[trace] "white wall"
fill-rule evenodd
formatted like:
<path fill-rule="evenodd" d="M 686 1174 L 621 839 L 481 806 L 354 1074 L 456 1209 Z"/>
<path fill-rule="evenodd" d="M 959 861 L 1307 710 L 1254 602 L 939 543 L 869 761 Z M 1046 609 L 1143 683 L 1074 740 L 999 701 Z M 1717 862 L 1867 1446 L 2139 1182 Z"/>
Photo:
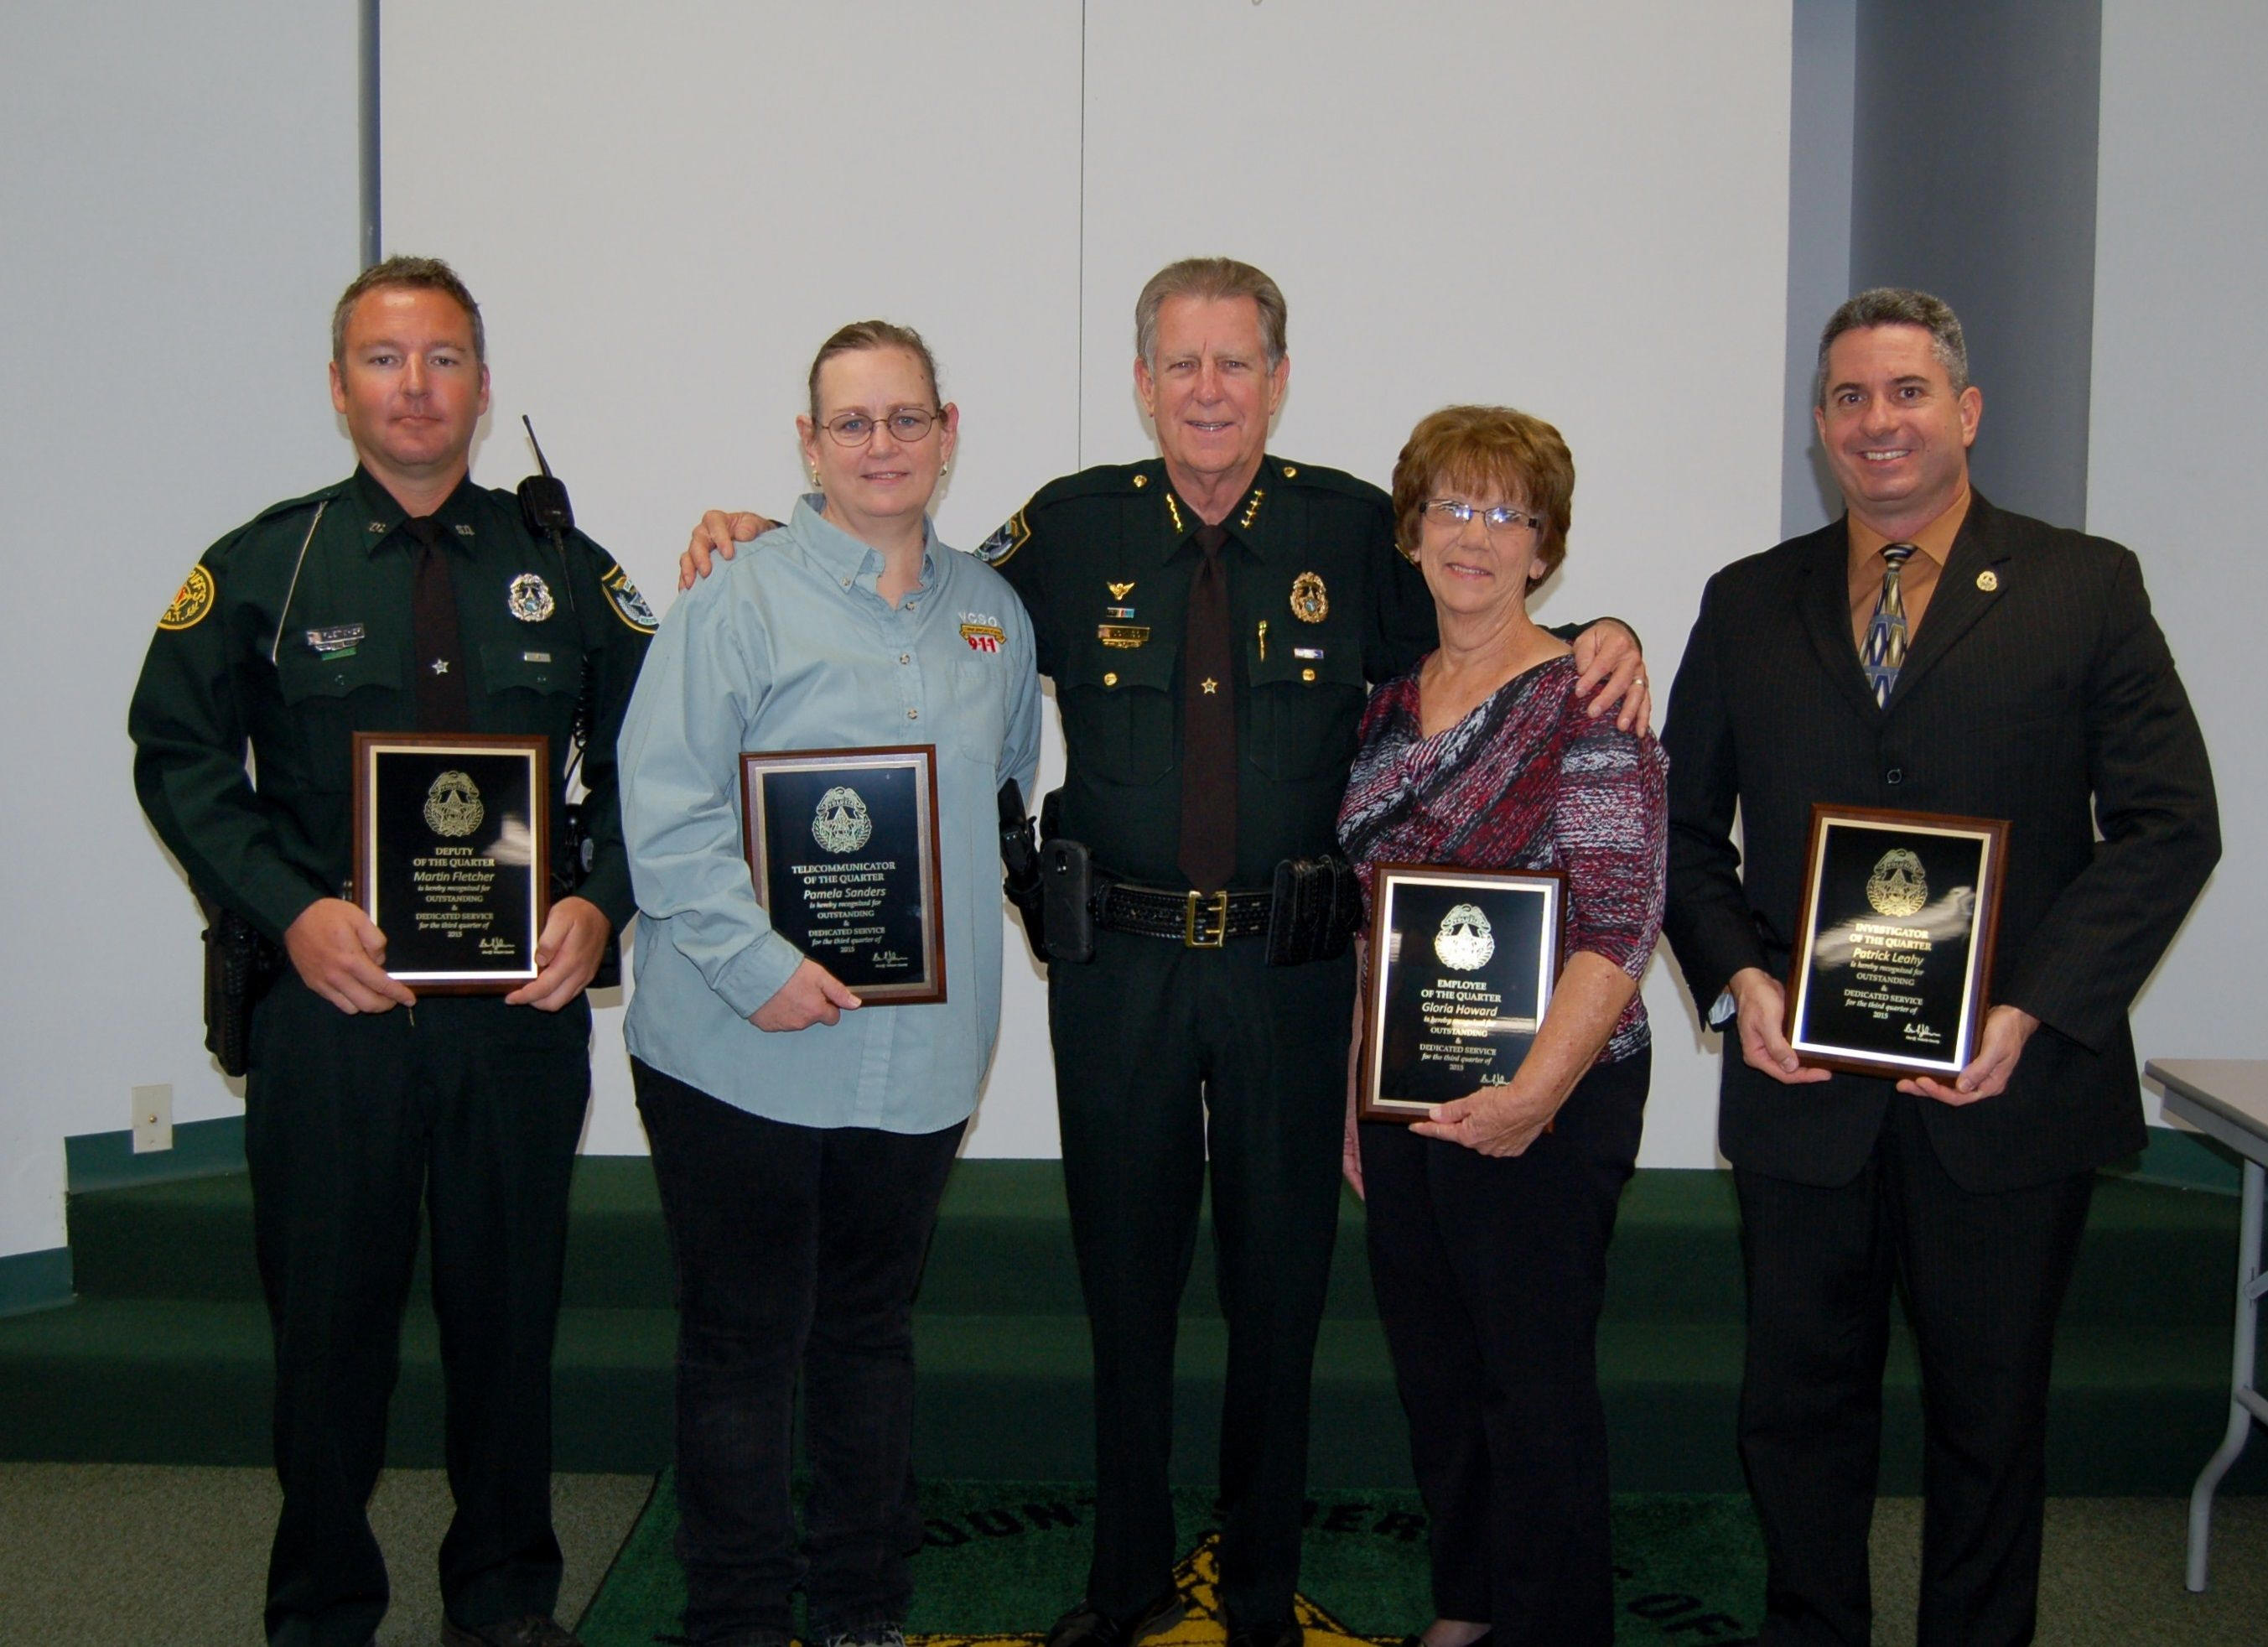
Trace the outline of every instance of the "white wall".
<path fill-rule="evenodd" d="M 131 790 L 125 707 L 154 623 L 206 544 L 266 505 L 343 472 L 353 461 L 328 405 L 328 306 L 356 269 L 355 19 L 348 0 L 225 0 L 181 9 L 102 0 L 0 8 L 0 300 L 15 318 L 0 342 L 0 510 L 10 596 L 0 659 L 0 765 L 11 777 L 0 822 L 0 1255 L 63 1244 L 63 1136 L 127 1126 L 131 1085 L 173 1082 L 177 1121 L 240 1112 L 201 1046 L 199 921 L 183 883 L 144 824 Z"/>
<path fill-rule="evenodd" d="M 2134 1014 L 2138 1046 L 2143 1057 L 2268 1057 L 2268 1015 L 2261 1008 L 2260 935 L 2268 925 L 2268 782 L 2260 751 L 2261 624 L 2268 610 L 2268 554 L 2260 543 L 2258 402 L 2268 376 L 2268 337 L 2259 272 L 2268 262 L 2268 150 L 2258 133 L 2259 73 L 2268 60 L 2268 9 L 2195 0 L 2104 0 L 2088 528 L 2134 547 L 2213 755 L 2225 845 L 2220 868 Z"/>
<path fill-rule="evenodd" d="M 454 5 L 393 0 L 384 32 L 386 247 L 456 259 L 489 312 L 497 406 L 475 472 L 501 485 L 527 467 L 515 418 L 530 409 L 585 521 L 660 603 L 695 511 L 715 501 L 783 508 L 797 485 L 790 427 L 810 352 L 835 324 L 875 312 L 922 327 L 964 412 L 961 459 L 939 514 L 946 540 L 971 545 L 1050 475 L 1152 450 L 1130 387 L 1131 300 L 1145 276 L 1171 257 L 1223 249 L 1269 268 L 1292 299 L 1293 380 L 1275 447 L 1382 481 L 1414 418 L 1453 398 L 1506 400 L 1554 418 L 1571 439 L 1581 476 L 1569 565 L 1543 607 L 1553 619 L 1614 610 L 1641 628 L 1666 682 L 1707 571 L 1778 536 L 1788 181 L 1788 5 L 1458 4 L 1396 11 L 1209 0 L 1021 0 L 975 11 L 708 4 L 627 12 L 614 4 Z M 998 1056 L 968 1152 L 1042 1156 L 1056 1149 L 1042 989 L 1015 939 Z M 1712 1162 L 1714 1072 L 1667 965 L 1647 986 L 1661 1033 L 1646 1163 Z M 610 1013 L 596 1058 L 600 1096 L 586 1148 L 642 1148 Z M 481 63 L 479 100 L 435 64 Z"/>

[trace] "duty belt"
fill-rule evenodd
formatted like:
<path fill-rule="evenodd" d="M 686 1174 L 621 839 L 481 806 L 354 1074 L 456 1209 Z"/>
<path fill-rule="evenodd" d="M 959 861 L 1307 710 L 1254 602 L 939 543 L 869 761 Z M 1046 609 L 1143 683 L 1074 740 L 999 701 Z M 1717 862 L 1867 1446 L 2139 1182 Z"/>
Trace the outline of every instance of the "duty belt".
<path fill-rule="evenodd" d="M 1228 939 L 1263 937 L 1268 934 L 1274 896 L 1271 891 L 1182 892 L 1113 883 L 1098 891 L 1094 899 L 1096 925 L 1103 929 L 1178 940 L 1189 948 L 1218 949 Z"/>

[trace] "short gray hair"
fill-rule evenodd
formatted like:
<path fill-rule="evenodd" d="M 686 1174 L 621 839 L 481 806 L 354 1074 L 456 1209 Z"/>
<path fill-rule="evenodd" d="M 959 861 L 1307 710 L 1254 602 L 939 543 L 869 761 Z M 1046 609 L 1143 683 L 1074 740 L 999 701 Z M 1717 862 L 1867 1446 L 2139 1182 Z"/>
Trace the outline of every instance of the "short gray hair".
<path fill-rule="evenodd" d="M 1135 310 L 1138 358 L 1155 370 L 1158 319 L 1164 302 L 1172 298 L 1190 298 L 1207 301 L 1251 299 L 1258 308 L 1267 368 L 1272 373 L 1286 356 L 1287 304 L 1278 284 L 1256 266 L 1224 256 L 1182 259 L 1160 270 L 1143 286 Z"/>
<path fill-rule="evenodd" d="M 1928 332 L 1933 354 L 1945 372 L 1956 395 L 1967 388 L 1970 381 L 1965 339 L 1961 322 L 1949 306 L 1932 294 L 1909 288 L 1877 287 L 1860 292 L 1842 304 L 1829 320 L 1820 338 L 1815 379 L 1814 406 L 1823 408 L 1831 343 L 1849 331 L 1891 325 L 1911 325 Z"/>
<path fill-rule="evenodd" d="M 473 350 L 477 363 L 485 366 L 485 330 L 481 311 L 466 284 L 447 262 L 438 258 L 395 255 L 367 268 L 350 283 L 335 304 L 332 322 L 333 361 L 343 365 L 346 326 L 352 309 L 362 296 L 373 290 L 394 288 L 438 291 L 453 300 L 466 312 L 471 322 Z"/>

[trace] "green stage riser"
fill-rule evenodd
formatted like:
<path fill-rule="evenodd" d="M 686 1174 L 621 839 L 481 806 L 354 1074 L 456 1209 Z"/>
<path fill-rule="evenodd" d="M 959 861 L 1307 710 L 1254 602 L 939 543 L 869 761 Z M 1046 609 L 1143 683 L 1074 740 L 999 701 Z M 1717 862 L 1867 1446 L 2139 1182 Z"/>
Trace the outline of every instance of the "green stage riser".
<path fill-rule="evenodd" d="M 252 1261 L 248 1191 L 240 1174 L 73 1195 L 70 1250 L 81 1300 L 70 1307 L 0 1321 L 0 1457 L 257 1465 L 268 1458 L 269 1340 Z M 2104 1178 L 2061 1333 L 2051 1431 L 2051 1490 L 2076 1494 L 2183 1493 L 2224 1426 L 2236 1210 L 2232 1197 Z M 920 1377 L 917 1466 L 926 1477 L 1077 1481 L 1090 1468 L 1087 1348 L 1056 1163 L 964 1162 L 957 1169 L 929 1262 L 917 1324 Z M 1618 1489 L 1644 1492 L 1738 1492 L 1732 1436 L 1742 1337 L 1736 1212 L 1721 1173 L 1640 1172 L 1618 1225 L 1602 1354 Z M 557 1466 L 569 1470 L 654 1470 L 668 1458 L 672 1341 L 666 1244 L 646 1161 L 590 1157 L 579 1164 L 555 1388 Z M 1407 1485 L 1404 1432 L 1369 1293 L 1359 1204 L 1347 1198 L 1315 1375 L 1313 1478 L 1320 1488 Z M 1201 1251 L 1182 1326 L 1177 1480 L 1211 1478 L 1226 1336 Z M 422 1289 L 406 1324 L 388 1457 L 398 1466 L 440 1462 L 438 1362 Z M 1901 1334 L 1894 1348 L 1887 1403 L 1884 1491 L 1918 1491 L 1919 1406 L 1911 1353 Z M 2268 1440 L 2231 1477 L 2229 1491 L 2268 1491 Z"/>

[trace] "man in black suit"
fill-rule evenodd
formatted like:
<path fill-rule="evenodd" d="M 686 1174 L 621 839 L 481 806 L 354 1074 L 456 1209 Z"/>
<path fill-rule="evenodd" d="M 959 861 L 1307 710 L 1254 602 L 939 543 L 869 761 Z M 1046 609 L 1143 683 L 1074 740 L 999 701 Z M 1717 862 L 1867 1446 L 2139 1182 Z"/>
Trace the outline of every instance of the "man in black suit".
<path fill-rule="evenodd" d="M 1867 1557 L 1893 1280 L 1903 1283 L 1923 1366 L 1926 1414 L 1920 1643 L 1973 1646 L 2032 1640 L 2044 1495 L 2044 1428 L 2052 1334 L 2088 1212 L 2093 1171 L 2145 1142 L 2127 1009 L 2203 885 L 2220 850 L 2212 780 L 2199 730 L 2127 549 L 1995 508 L 1970 488 L 1967 457 L 1982 412 L 1957 319 L 1927 294 L 1882 288 L 1850 299 L 1822 334 L 1814 416 L 1849 512 L 1842 521 L 1730 565 L 1711 580 L 1671 695 L 1662 742 L 1671 756 L 1668 937 L 1712 1023 L 1737 1017 L 1722 1060 L 1720 1137 L 1742 1205 L 1749 1313 L 1739 1444 L 1769 1548 L 1766 1643 L 1867 1643 L 1872 1627 Z M 2007 819 L 2010 824 L 1998 946 L 1977 1053 L 1953 1079 L 1878 1079 L 1803 1066 L 1786 1043 L 1784 993 L 1814 801 Z"/>

